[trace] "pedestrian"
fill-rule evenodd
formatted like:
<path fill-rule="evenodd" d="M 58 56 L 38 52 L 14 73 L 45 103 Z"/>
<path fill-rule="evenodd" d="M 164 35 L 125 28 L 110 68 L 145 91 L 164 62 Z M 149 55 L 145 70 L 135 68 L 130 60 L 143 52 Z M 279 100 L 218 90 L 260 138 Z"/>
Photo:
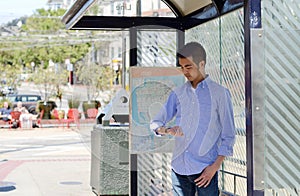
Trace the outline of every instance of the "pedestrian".
<path fill-rule="evenodd" d="M 25 109 L 27 108 L 23 106 L 21 101 L 18 101 L 16 107 L 15 106 L 14 111 L 18 111 L 22 113 L 27 114 L 29 113 L 27 109 Z"/>
<path fill-rule="evenodd" d="M 11 120 L 11 116 L 10 114 L 12 110 L 11 110 L 8 102 L 6 101 L 4 102 L 3 103 L 3 108 L 0 109 L 0 119 L 6 122 Z"/>
<path fill-rule="evenodd" d="M 187 80 L 183 85 L 175 89 L 170 94 L 166 102 L 161 110 L 152 120 L 149 127 L 159 136 L 163 136 L 169 134 L 175 136 L 175 145 L 171 162 L 173 194 L 180 196 L 192 196 L 196 195 L 211 196 L 215 196 L 219 195 L 218 182 L 218 171 L 225 157 L 233 155 L 233 147 L 235 140 L 235 129 L 233 111 L 231 97 L 229 90 L 213 81 L 205 72 L 206 62 L 206 52 L 202 45 L 196 42 L 190 42 L 177 52 L 177 59 L 182 71 Z M 168 127 L 168 123 L 174 118 L 176 126 Z"/>
<path fill-rule="evenodd" d="M 39 115 L 34 115 L 30 113 L 29 112 L 26 108 L 26 106 L 25 108 L 20 100 L 18 103 L 17 101 L 17 105 L 14 109 L 14 111 L 15 111 L 21 112 L 19 119 L 19 121 L 21 125 L 22 127 L 24 122 L 32 122 L 28 124 L 32 124 L 32 128 L 39 128 L 39 127 L 37 123 L 37 116 Z M 15 125 L 12 126 L 15 128 Z M 27 128 L 29 128 L 28 126 Z"/>

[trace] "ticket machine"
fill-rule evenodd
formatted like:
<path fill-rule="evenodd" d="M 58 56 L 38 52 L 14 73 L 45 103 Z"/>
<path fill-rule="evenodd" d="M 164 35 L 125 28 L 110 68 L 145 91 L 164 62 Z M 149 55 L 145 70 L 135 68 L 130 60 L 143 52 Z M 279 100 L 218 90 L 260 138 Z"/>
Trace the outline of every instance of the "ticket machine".
<path fill-rule="evenodd" d="M 106 105 L 102 112 L 100 112 L 97 118 L 97 122 L 98 124 L 102 124 L 103 126 L 122 125 L 128 125 L 129 123 L 129 96 L 126 90 L 124 89 L 120 89 L 116 94 L 114 98 L 110 101 L 110 103 Z"/>

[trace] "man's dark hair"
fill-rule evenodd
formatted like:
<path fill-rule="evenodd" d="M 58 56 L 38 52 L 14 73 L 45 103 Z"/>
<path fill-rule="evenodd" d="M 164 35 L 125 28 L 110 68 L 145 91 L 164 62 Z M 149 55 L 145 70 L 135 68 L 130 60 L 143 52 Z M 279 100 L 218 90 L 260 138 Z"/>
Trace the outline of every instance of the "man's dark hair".
<path fill-rule="evenodd" d="M 206 63 L 206 52 L 202 45 L 199 43 L 195 42 L 191 42 L 186 44 L 177 52 L 177 61 L 179 57 L 180 58 L 183 58 L 192 57 L 194 62 L 194 63 L 198 65 L 200 62 L 200 61 L 204 60 Z"/>

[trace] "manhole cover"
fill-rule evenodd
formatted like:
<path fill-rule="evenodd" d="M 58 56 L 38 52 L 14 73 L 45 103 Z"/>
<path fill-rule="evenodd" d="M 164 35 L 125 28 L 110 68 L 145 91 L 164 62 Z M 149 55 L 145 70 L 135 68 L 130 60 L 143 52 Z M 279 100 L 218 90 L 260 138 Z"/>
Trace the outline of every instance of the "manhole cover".
<path fill-rule="evenodd" d="M 76 181 L 66 181 L 64 182 L 60 182 L 60 184 L 67 185 L 78 185 L 83 183 Z"/>
<path fill-rule="evenodd" d="M 14 185 L 16 184 L 12 182 L 10 182 L 0 181 L 0 192 L 7 192 L 13 190 L 15 190 L 16 189 Z"/>

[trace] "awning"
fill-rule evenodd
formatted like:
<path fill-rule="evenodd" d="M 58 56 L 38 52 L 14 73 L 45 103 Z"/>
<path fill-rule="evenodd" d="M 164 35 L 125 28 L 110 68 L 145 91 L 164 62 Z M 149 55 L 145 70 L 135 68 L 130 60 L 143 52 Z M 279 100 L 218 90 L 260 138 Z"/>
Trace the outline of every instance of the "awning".
<path fill-rule="evenodd" d="M 86 29 L 90 30 L 94 29 L 113 30 L 119 30 L 134 27 L 150 28 L 159 26 L 161 28 L 172 28 L 181 30 L 185 30 L 201 24 L 208 21 L 240 8 L 244 5 L 244 0 L 162 0 L 161 2 L 167 5 L 174 14 L 175 17 L 145 17 L 137 15 L 135 16 L 102 16 L 84 15 L 88 10 L 97 0 L 77 0 L 67 11 L 62 18 L 62 20 L 66 25 L 67 29 Z M 136 6 L 141 5 L 150 0 L 136 0 Z M 115 0 L 102 0 L 101 3 L 111 3 Z M 140 8 L 136 7 L 132 8 L 137 10 Z"/>

